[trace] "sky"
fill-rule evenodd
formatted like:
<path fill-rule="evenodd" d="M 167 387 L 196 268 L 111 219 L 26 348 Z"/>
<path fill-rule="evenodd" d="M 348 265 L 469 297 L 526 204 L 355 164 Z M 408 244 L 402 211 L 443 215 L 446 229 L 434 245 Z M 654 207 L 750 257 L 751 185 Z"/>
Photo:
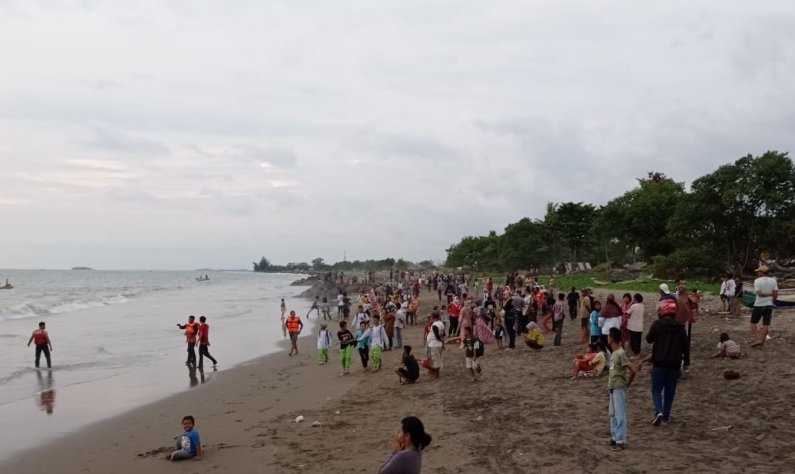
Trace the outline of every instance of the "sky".
<path fill-rule="evenodd" d="M 449 245 L 466 235 L 487 234 L 523 217 L 542 218 L 548 202 L 581 201 L 602 204 L 635 186 L 636 179 L 655 169 L 686 183 L 744 155 L 795 150 L 795 2 L 789 1 L 386 1 L 66 1 L 0 0 L 0 268 L 67 268 L 80 265 L 112 269 L 247 268 L 262 255 L 279 264 L 322 257 L 329 261 L 392 257 L 442 260 Z"/>

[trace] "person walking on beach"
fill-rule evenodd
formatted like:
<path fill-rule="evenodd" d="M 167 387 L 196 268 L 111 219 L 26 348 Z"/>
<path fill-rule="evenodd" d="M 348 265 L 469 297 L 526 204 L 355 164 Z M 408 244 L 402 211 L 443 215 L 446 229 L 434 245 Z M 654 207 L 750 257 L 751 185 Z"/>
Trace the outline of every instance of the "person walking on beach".
<path fill-rule="evenodd" d="M 406 325 L 408 303 L 404 302 L 395 314 L 394 333 L 394 347 L 400 349 L 403 345 L 403 330 Z"/>
<path fill-rule="evenodd" d="M 318 334 L 317 341 L 317 345 L 319 364 L 324 365 L 328 363 L 329 359 L 329 349 L 331 345 L 331 337 L 326 324 L 322 323 Z"/>
<path fill-rule="evenodd" d="M 555 346 L 560 346 L 561 344 L 563 326 L 565 318 L 566 295 L 562 292 L 558 294 L 558 299 L 553 306 L 553 326 L 555 334 L 553 344 Z"/>
<path fill-rule="evenodd" d="M 209 338 L 209 326 L 206 322 L 206 317 L 202 315 L 199 319 L 200 322 L 199 327 L 199 369 L 203 368 L 203 360 L 205 356 L 212 361 L 214 370 L 217 370 L 217 360 L 210 354 L 208 349 L 210 345 Z"/>
<path fill-rule="evenodd" d="M 317 314 L 317 318 L 320 319 L 321 315 L 320 310 L 320 305 L 319 296 L 316 296 L 306 316 L 309 321 L 312 313 L 314 310 Z"/>
<path fill-rule="evenodd" d="M 773 316 L 774 303 L 778 296 L 778 285 L 776 279 L 768 276 L 768 266 L 762 265 L 755 270 L 758 276 L 754 282 L 754 289 L 756 296 L 751 318 L 751 332 L 752 338 L 757 338 L 750 347 L 761 347 L 766 341 L 770 324 Z M 762 328 L 758 330 L 758 324 L 761 320 L 762 324 Z"/>
<path fill-rule="evenodd" d="M 580 296 L 575 287 L 572 287 L 570 293 L 566 297 L 568 305 L 569 312 L 569 316 L 572 321 L 576 319 L 578 314 L 578 310 L 580 298 Z"/>
<path fill-rule="evenodd" d="M 186 336 L 187 350 L 188 356 L 186 361 L 186 365 L 191 366 L 196 366 L 196 353 L 195 349 L 199 327 L 199 325 L 195 320 L 195 316 L 190 315 L 186 324 L 177 324 L 178 329 L 184 330 L 184 335 Z"/>
<path fill-rule="evenodd" d="M 619 328 L 611 327 L 608 334 L 608 339 L 612 352 L 610 359 L 610 363 L 608 379 L 610 427 L 611 431 L 611 445 L 618 449 L 622 449 L 626 447 L 628 432 L 627 407 L 628 403 L 628 389 L 635 377 L 636 372 L 622 346 L 621 332 Z"/>
<path fill-rule="evenodd" d="M 401 419 L 401 426 L 393 440 L 392 450 L 393 452 L 383 465 L 378 469 L 378 474 L 421 474 L 422 452 L 432 441 L 432 437 L 425 432 L 423 423 L 417 418 L 412 416 Z"/>
<path fill-rule="evenodd" d="M 356 340 L 351 332 L 347 328 L 347 321 L 340 321 L 339 324 L 340 329 L 337 333 L 337 335 L 340 345 L 342 371 L 342 375 L 346 375 L 350 373 L 350 369 L 352 364 L 352 360 L 353 348 L 356 344 Z"/>
<path fill-rule="evenodd" d="M 665 298 L 659 302 L 658 312 L 661 317 L 651 325 L 645 341 L 653 345 L 650 360 L 652 364 L 651 379 L 652 398 L 655 409 L 655 414 L 651 422 L 655 426 L 670 422 L 672 408 L 681 366 L 689 350 L 686 331 L 684 325 L 676 320 L 677 308 L 677 303 L 675 299 Z"/>
<path fill-rule="evenodd" d="M 444 323 L 441 322 L 439 313 L 434 312 L 431 316 L 431 326 L 426 338 L 426 346 L 429 354 L 430 364 L 429 371 L 433 379 L 438 379 L 440 375 L 440 371 L 443 366 L 444 335 Z"/>
<path fill-rule="evenodd" d="M 40 368 L 40 360 L 42 353 L 44 354 L 48 369 L 51 368 L 51 353 L 53 349 L 51 341 L 46 330 L 46 324 L 43 322 L 39 322 L 38 329 L 34 330 L 27 344 L 28 348 L 32 342 L 35 343 L 35 367 Z"/>
<path fill-rule="evenodd" d="M 368 321 L 363 321 L 359 324 L 359 328 L 355 335 L 357 350 L 360 356 L 362 366 L 365 371 L 368 370 L 369 354 L 369 335 L 367 332 Z"/>
<path fill-rule="evenodd" d="M 381 369 L 382 359 L 382 352 L 386 349 L 388 342 L 388 337 L 385 328 L 381 323 L 379 315 L 373 315 L 373 327 L 369 329 L 366 334 L 369 338 L 370 348 L 370 359 L 373 370 L 377 371 Z"/>
<path fill-rule="evenodd" d="M 324 321 L 327 320 L 331 320 L 332 318 L 330 312 L 330 304 L 327 297 L 323 296 L 321 304 L 321 309 Z"/>
<path fill-rule="evenodd" d="M 296 315 L 295 311 L 291 311 L 285 323 L 285 326 L 290 337 L 291 345 L 289 356 L 297 355 L 299 353 L 297 343 L 299 335 L 303 328 L 303 324 L 300 318 Z"/>
<path fill-rule="evenodd" d="M 339 291 L 336 298 L 337 302 L 337 307 L 338 311 L 337 316 L 338 320 L 341 320 L 343 315 L 344 299 L 343 292 Z"/>

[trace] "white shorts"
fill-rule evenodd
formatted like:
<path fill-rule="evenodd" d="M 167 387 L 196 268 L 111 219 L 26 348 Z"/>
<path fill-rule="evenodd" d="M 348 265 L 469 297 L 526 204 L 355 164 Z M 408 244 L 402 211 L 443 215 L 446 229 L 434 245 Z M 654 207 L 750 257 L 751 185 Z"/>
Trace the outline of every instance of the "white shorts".
<path fill-rule="evenodd" d="M 465 365 L 467 369 L 475 369 L 479 368 L 479 362 L 478 358 L 465 357 Z"/>

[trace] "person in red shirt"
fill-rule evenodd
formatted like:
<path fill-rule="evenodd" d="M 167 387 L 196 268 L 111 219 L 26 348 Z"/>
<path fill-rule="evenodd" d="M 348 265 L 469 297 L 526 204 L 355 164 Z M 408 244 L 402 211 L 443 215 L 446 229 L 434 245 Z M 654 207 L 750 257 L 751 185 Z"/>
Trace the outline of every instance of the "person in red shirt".
<path fill-rule="evenodd" d="M 217 370 L 217 360 L 210 355 L 208 348 L 210 344 L 209 341 L 209 326 L 206 322 L 206 317 L 202 315 L 199 319 L 200 322 L 199 327 L 199 369 L 203 368 L 203 358 L 206 357 L 213 362 L 213 370 Z"/>
<path fill-rule="evenodd" d="M 178 328 L 183 330 L 186 337 L 188 357 L 186 363 L 187 366 L 196 366 L 196 354 L 195 349 L 199 327 L 199 325 L 195 320 L 195 316 L 190 315 L 187 324 L 182 325 L 177 323 Z"/>
<path fill-rule="evenodd" d="M 51 341 L 45 328 L 46 327 L 44 322 L 40 322 L 38 325 L 38 329 L 33 332 L 27 344 L 28 348 L 32 342 L 35 342 L 35 367 L 39 369 L 41 353 L 44 353 L 48 368 L 51 368 L 51 356 L 50 354 L 53 350 Z"/>
<path fill-rule="evenodd" d="M 459 318 L 461 311 L 461 306 L 456 298 L 448 307 L 448 313 L 450 325 L 449 332 L 451 336 L 458 334 Z"/>

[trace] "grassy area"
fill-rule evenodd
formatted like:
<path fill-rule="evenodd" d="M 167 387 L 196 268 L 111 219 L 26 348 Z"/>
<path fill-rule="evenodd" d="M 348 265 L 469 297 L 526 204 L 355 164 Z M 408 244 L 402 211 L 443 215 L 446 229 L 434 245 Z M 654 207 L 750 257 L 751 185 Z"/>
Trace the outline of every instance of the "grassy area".
<path fill-rule="evenodd" d="M 607 283 L 605 279 L 596 274 L 577 274 L 573 275 L 559 275 L 555 277 L 556 285 L 559 289 L 569 289 L 572 287 L 579 289 L 585 288 L 622 290 L 628 292 L 640 292 L 657 293 L 660 284 L 664 282 L 668 284 L 671 289 L 675 289 L 675 282 L 671 281 L 643 278 L 634 280 L 611 283 Z M 719 294 L 719 283 L 711 283 L 698 280 L 687 280 L 687 285 L 690 290 L 698 290 L 705 293 Z M 504 283 L 504 274 L 493 274 L 489 275 L 494 279 L 495 283 Z M 539 281 L 545 285 L 549 282 L 550 275 L 539 276 Z"/>

